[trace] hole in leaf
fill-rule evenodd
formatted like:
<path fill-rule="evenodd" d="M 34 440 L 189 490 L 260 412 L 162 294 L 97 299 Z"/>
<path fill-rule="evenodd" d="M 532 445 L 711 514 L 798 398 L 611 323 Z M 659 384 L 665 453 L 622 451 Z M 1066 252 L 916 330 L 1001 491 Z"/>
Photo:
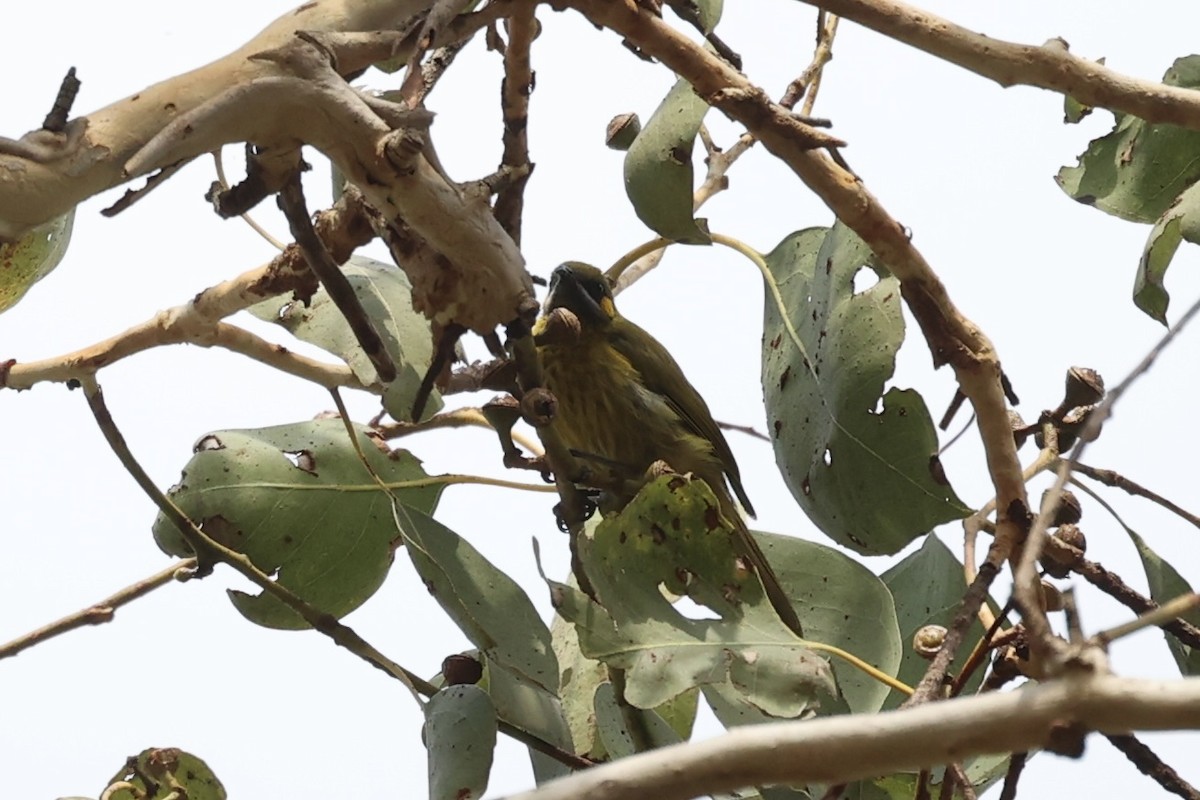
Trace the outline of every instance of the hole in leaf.
<path fill-rule="evenodd" d="M 823 461 L 826 466 L 829 467 L 832 465 L 832 454 L 831 450 L 827 447 L 824 451 L 823 456 Z"/>
<path fill-rule="evenodd" d="M 193 447 L 193 453 L 198 453 L 204 451 L 219 450 L 225 447 L 217 435 L 209 434 L 197 440 Z"/>
<path fill-rule="evenodd" d="M 853 280 L 853 291 L 856 296 L 870 289 L 879 282 L 879 278 L 875 271 L 867 267 L 861 267 L 855 274 Z"/>
<path fill-rule="evenodd" d="M 285 451 L 284 456 L 297 468 L 310 474 L 316 475 L 316 467 L 315 458 L 310 450 L 302 450 L 300 451 Z"/>
<path fill-rule="evenodd" d="M 688 597 L 682 597 L 675 604 L 675 608 L 680 614 L 688 619 L 695 620 L 720 620 L 721 616 L 706 606 L 697 603 Z"/>

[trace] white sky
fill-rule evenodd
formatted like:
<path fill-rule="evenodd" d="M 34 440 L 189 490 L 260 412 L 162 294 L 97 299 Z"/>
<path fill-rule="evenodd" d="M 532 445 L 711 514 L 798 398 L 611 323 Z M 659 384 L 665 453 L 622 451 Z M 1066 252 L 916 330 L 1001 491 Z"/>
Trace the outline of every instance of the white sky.
<path fill-rule="evenodd" d="M 204 757 L 235 797 L 414 797 L 423 794 L 425 767 L 418 710 L 403 688 L 316 634 L 267 631 L 245 622 L 221 594 L 245 583 L 222 567 L 211 579 L 166 588 L 120 611 L 114 623 L 69 634 L 0 664 L 0 795 L 17 799 L 97 794 L 127 756 L 149 746 L 178 746 Z M 1114 385 L 1162 332 L 1128 300 L 1146 230 L 1073 203 L 1051 179 L 1111 123 L 1099 112 L 1080 126 L 1062 126 L 1061 97 L 1027 87 L 1007 90 L 845 22 L 815 113 L 832 118 L 850 164 L 914 238 L 961 308 L 993 338 L 1029 419 L 1057 403 L 1068 365 L 1094 366 Z M 99 437 L 80 393 L 45 384 L 28 393 L 0 392 L 0 642 L 77 609 L 167 565 L 148 532 L 154 511 Z M 32 360 L 79 349 L 271 257 L 272 250 L 242 223 L 215 219 L 202 198 L 212 167 L 198 161 L 116 220 L 98 216 L 122 191 L 114 189 L 80 208 L 72 249 L 59 269 L 0 319 L 0 359 Z M 673 80 L 665 70 L 644 64 L 575 15 L 543 10 L 529 136 L 537 169 L 527 193 L 524 255 L 536 275 L 569 258 L 604 264 L 649 236 L 623 200 L 620 154 L 602 148 L 604 125 L 616 112 L 637 111 L 646 119 Z M 75 109 L 82 114 L 231 50 L 293 4 L 284 1 L 167 5 L 113 0 L 98 4 L 9 3 L 0 73 L 6 75 L 0 134 L 14 137 L 39 125 L 68 66 L 75 65 L 84 84 Z M 100 373 L 108 401 L 135 453 L 163 488 L 173 483 L 203 432 L 303 420 L 332 406 L 325 391 L 222 352 L 176 346 L 136 356 Z M 671 254 L 660 269 L 619 299 L 623 311 L 663 339 L 722 420 L 764 427 L 757 365 L 762 301 L 757 274 L 728 251 L 692 248 Z M 955 3 L 939 0 L 925 6 L 992 36 L 1037 44 L 1055 35 L 1122 72 L 1157 80 L 1173 59 L 1195 49 L 1200 5 L 1149 0 L 1137 9 L 1117 0 Z M 1198 331 L 1188 334 L 1128 396 L 1088 459 L 1117 470 L 1196 510 L 1188 401 L 1195 397 Z M 551 575 L 566 572 L 566 542 L 553 526 L 549 496 L 452 486 L 437 515 L 521 583 L 549 618 L 529 543 L 536 536 Z M 438 153 L 454 178 L 471 179 L 493 170 L 499 156 L 499 58 L 476 41 L 461 57 L 431 100 Z M 704 209 L 712 228 L 768 250 L 790 230 L 831 223 L 831 215 L 787 170 L 756 149 L 731 171 L 732 188 Z M 381 650 L 417 673 L 433 675 L 445 655 L 470 647 L 400 557 L 385 588 L 347 621 Z M 729 5 L 720 33 L 744 57 L 749 76 L 776 96 L 809 60 L 814 11 L 784 0 L 744 0 Z M 1040 756 L 1026 770 L 1023 798 L 1050 797 L 1060 785 L 1094 798 L 1159 791 L 1101 739 L 1094 737 L 1082 763 Z M 764 529 L 820 539 L 782 486 L 768 445 L 736 435 L 731 438 Z M 1107 493 L 1135 529 L 1198 586 L 1198 532 L 1155 507 Z M 503 473 L 491 433 L 471 430 L 423 436 L 410 444 L 432 472 Z M 1084 502 L 1090 555 L 1144 589 L 1141 567 L 1123 531 L 1094 503 Z M 916 337 L 902 354 L 897 385 L 917 387 L 938 417 L 954 389 L 950 371 L 931 372 L 927 351 Z M 1121 675 L 1176 676 L 1160 634 L 1149 631 L 1113 647 L 1114 667 Z M 948 474 L 962 499 L 979 506 L 991 496 L 980 452 L 972 435 L 946 456 Z M 522 747 L 502 739 L 489 795 L 527 788 L 531 779 Z M 1195 248 L 1185 245 L 1169 278 L 1173 320 L 1200 291 Z M 1146 737 L 1186 778 L 1200 783 L 1196 733 Z M 1126 610 L 1086 589 L 1080 597 L 1084 625 L 1096 630 L 1128 618 Z M 714 114 L 709 121 L 719 143 L 730 143 L 737 130 Z M 319 175 L 310 182 L 310 205 L 316 207 L 329 182 Z M 282 238 L 287 230 L 272 207 L 258 213 Z M 376 406 L 360 396 L 351 407 L 365 420 Z M 941 533 L 957 552 L 961 536 L 952 525 Z M 231 171 L 241 162 L 235 147 L 226 153 Z"/>

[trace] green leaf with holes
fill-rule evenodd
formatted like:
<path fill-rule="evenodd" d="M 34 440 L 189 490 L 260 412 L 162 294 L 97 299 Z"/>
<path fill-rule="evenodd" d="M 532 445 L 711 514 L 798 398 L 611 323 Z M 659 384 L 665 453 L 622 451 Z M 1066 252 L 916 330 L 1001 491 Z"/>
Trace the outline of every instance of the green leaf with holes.
<path fill-rule="evenodd" d="M 18 303 L 33 285 L 45 277 L 57 267 L 65 254 L 71 239 L 75 210 L 73 209 L 64 215 L 33 229 L 16 241 L 9 243 L 0 243 L 0 314 Z"/>
<path fill-rule="evenodd" d="M 562 682 L 562 707 L 578 752 L 594 760 L 606 760 L 618 754 L 608 748 L 613 739 L 633 745 L 634 737 L 631 727 L 639 731 L 660 731 L 653 738 L 654 746 L 690 739 L 697 712 L 698 691 L 690 690 L 680 694 L 653 710 L 624 706 L 616 717 L 605 713 L 612 710 L 603 704 L 616 701 L 608 670 L 603 663 L 589 658 L 582 653 L 575 626 L 557 615 L 551 627 L 555 653 L 561 666 Z M 664 723 L 672 733 L 666 734 L 659 730 Z M 615 721 L 612 729 L 604 730 L 605 726 Z M 610 687 L 607 694 L 601 692 L 601 687 Z"/>
<path fill-rule="evenodd" d="M 639 219 L 658 235 L 673 241 L 696 244 L 709 244 L 710 240 L 705 221 L 695 219 L 693 213 L 693 148 L 703 119 L 709 108 L 708 104 L 696 94 L 690 83 L 680 78 L 672 88 L 628 149 L 624 162 L 624 177 L 626 192 Z"/>
<path fill-rule="evenodd" d="M 1063 167 L 1055 178 L 1061 188 L 1075 200 L 1127 220 L 1152 224 L 1166 212 L 1184 190 L 1200 179 L 1200 132 L 1168 124 L 1152 124 L 1131 115 L 1118 114 L 1112 131 L 1090 143 L 1075 167 Z M 1163 84 L 1185 88 L 1200 89 L 1200 55 L 1191 55 L 1176 60 L 1163 76 Z"/>
<path fill-rule="evenodd" d="M 1200 245 L 1200 184 L 1194 184 L 1180 194 L 1175 203 L 1153 224 L 1135 276 L 1134 303 L 1144 312 L 1162 324 L 1167 325 L 1166 313 L 1171 299 L 1165 287 L 1165 275 L 1181 243 L 1185 241 Z"/>
<path fill-rule="evenodd" d="M 107 800 L 176 800 L 184 796 L 190 800 L 225 800 L 227 794 L 221 782 L 205 762 L 193 754 L 174 748 L 150 748 L 127 760 L 101 796 Z"/>
<path fill-rule="evenodd" d="M 416 394 L 433 358 L 433 343 L 429 321 L 412 307 L 411 285 L 402 271 L 394 266 L 355 255 L 341 268 L 399 371 L 397 378 L 384 387 L 383 404 L 390 415 L 397 420 L 409 420 Z M 256 317 L 282 326 L 299 339 L 317 346 L 344 360 L 360 381 L 367 385 L 378 383 L 378 376 L 342 314 L 322 287 L 307 304 L 285 297 L 271 298 L 247 309 Z M 426 407 L 426 417 L 443 407 L 440 397 L 435 390 Z"/>
<path fill-rule="evenodd" d="M 1165 325 L 1169 298 L 1163 281 L 1180 242 L 1200 243 L 1200 200 L 1195 187 L 1200 178 L 1200 132 L 1168 124 L 1152 124 L 1134 116 L 1117 113 L 1113 131 L 1091 142 L 1074 167 L 1063 167 L 1055 178 L 1062 189 L 1075 200 L 1126 220 L 1154 224 L 1137 268 L 1133 300 L 1139 309 Z M 1200 54 L 1178 58 L 1163 76 L 1163 84 L 1192 89 L 1200 88 Z"/>
<path fill-rule="evenodd" d="M 609 518 L 579 538 L 579 556 L 599 602 L 574 587 L 550 581 L 558 613 L 575 624 L 582 654 L 625 671 L 625 699 L 638 708 L 653 709 L 695 687 L 730 681 L 754 707 L 778 717 L 795 717 L 812 707 L 818 693 L 836 692 L 828 664 L 810 650 L 781 622 L 768 601 L 757 576 L 746 570 L 734 551 L 732 530 L 719 514 L 717 500 L 703 480 L 668 474 L 648 483 L 621 513 Z M 664 590 L 679 597 L 685 594 L 706 609 L 707 618 L 694 619 L 684 615 L 664 595 Z"/>
<path fill-rule="evenodd" d="M 256 566 L 320 610 L 339 618 L 361 605 L 379 588 L 391 567 L 396 533 L 390 499 L 363 465 L 340 419 L 325 419 L 260 429 L 218 431 L 201 437 L 179 483 L 168 492 L 175 503 L 212 538 L 248 556 Z M 423 512 L 433 512 L 441 485 L 404 488 L 405 483 L 428 478 L 417 459 L 405 451 L 384 452 L 379 441 L 356 426 L 358 442 L 374 473 L 395 489 L 398 498 Z M 253 622 L 272 628 L 301 629 L 308 625 L 294 612 L 272 596 L 231 590 L 229 596 L 240 612 Z M 178 557 L 192 554 L 175 525 L 160 514 L 152 529 L 161 549 Z"/>
<path fill-rule="evenodd" d="M 789 489 L 809 518 L 830 538 L 863 554 L 892 554 L 939 524 L 966 516 L 970 512 L 956 496 L 940 466 L 936 431 L 922 397 L 913 390 L 883 389 L 895 370 L 895 355 L 905 337 L 898 281 L 876 265 L 870 249 L 840 222 L 831 229 L 813 228 L 788 235 L 766 258 L 770 273 L 765 300 L 762 377 L 767 415 L 777 462 Z M 854 281 L 860 270 L 878 280 L 869 288 L 855 292 Z"/>

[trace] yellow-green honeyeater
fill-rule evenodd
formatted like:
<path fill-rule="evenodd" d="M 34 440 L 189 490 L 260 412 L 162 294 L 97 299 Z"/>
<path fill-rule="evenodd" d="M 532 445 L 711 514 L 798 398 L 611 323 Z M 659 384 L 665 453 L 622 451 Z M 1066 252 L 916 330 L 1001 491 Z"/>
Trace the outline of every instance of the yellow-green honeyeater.
<path fill-rule="evenodd" d="M 733 455 L 708 406 L 665 347 L 643 329 L 618 314 L 609 283 L 601 271 L 584 263 L 566 262 L 553 271 L 543 317 L 534 329 L 545 384 L 559 402 L 553 424 L 562 439 L 592 469 L 608 476 L 596 484 L 611 492 L 613 486 L 628 486 L 615 498 L 621 506 L 631 500 L 648 468 L 662 460 L 677 472 L 689 472 L 705 481 L 718 498 L 722 514 L 735 530 L 735 548 L 758 574 L 774 609 L 788 626 L 801 636 L 799 620 L 770 565 L 749 531 L 732 498 L 725 478 L 748 514 L 754 514 Z M 579 329 L 570 335 L 547 336 L 547 318 L 557 309 L 566 309 L 578 319 Z"/>

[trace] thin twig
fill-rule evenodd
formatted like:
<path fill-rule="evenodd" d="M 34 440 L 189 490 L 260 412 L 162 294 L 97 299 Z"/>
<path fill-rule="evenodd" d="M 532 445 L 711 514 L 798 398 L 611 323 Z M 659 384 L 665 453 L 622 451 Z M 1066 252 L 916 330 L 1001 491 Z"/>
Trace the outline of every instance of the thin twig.
<path fill-rule="evenodd" d="M 780 102 L 790 110 L 805 95 L 805 114 L 811 112 L 824 68 L 832 57 L 832 47 L 837 29 L 836 17 L 828 14 L 829 20 L 819 28 L 817 44 L 809 63 L 798 77 L 789 86 Z M 704 180 L 694 193 L 693 212 L 697 211 L 714 196 L 729 187 L 728 171 L 737 160 L 758 141 L 752 133 L 742 133 L 734 144 L 723 152 L 707 141 L 707 172 Z M 666 247 L 664 246 L 647 253 L 623 270 L 613 286 L 615 296 L 657 267 L 665 255 Z"/>
<path fill-rule="evenodd" d="M 1153 626 L 1163 626 L 1167 623 L 1180 618 L 1186 613 L 1200 607 L 1200 594 L 1193 592 L 1173 599 L 1133 620 L 1098 633 L 1094 637 L 1095 641 L 1104 645 L 1142 629 Z"/>
<path fill-rule="evenodd" d="M 1144 774 L 1152 778 L 1167 791 L 1189 800 L 1200 800 L 1200 792 L 1183 778 L 1171 767 L 1164 762 L 1147 746 L 1133 735 L 1106 734 L 1105 738 L 1117 749 L 1121 752 Z"/>
<path fill-rule="evenodd" d="M 956 762 L 948 765 L 943 780 L 942 795 L 948 800 L 953 797 L 955 787 L 960 788 L 964 800 L 977 800 L 977 794 L 961 763 Z"/>
<path fill-rule="evenodd" d="M 966 592 L 948 628 L 941 648 L 930 664 L 911 697 L 903 703 L 904 708 L 941 698 L 943 694 L 942 690 L 949 667 L 965 639 L 966 633 L 988 596 L 988 592 L 1008 554 L 1006 545 L 998 538 L 993 541 L 986 558 Z"/>
<path fill-rule="evenodd" d="M 465 427 L 469 426 L 494 430 L 480 409 L 475 407 L 465 407 L 440 413 L 420 422 L 406 422 L 402 421 L 379 425 L 375 428 L 384 439 L 390 440 L 416 433 L 437 429 Z M 537 456 L 542 454 L 543 450 L 538 442 L 522 433 L 514 431 L 510 434 L 514 441 Z"/>
<path fill-rule="evenodd" d="M 341 312 L 359 344 L 375 369 L 381 382 L 389 383 L 397 377 L 396 367 L 380 336 L 350 283 L 317 234 L 311 222 L 298 171 L 279 193 L 280 206 L 288 220 L 292 233 L 301 249 L 307 264 L 323 285 L 330 298 Z"/>
<path fill-rule="evenodd" d="M 242 212 L 239 217 L 262 238 L 278 250 L 283 251 L 287 245 L 275 237 L 260 224 L 247 212 Z M 222 191 L 226 193 L 230 192 L 231 188 L 226 176 L 223 161 L 223 152 L 220 148 L 212 152 L 216 175 Z"/>
<path fill-rule="evenodd" d="M 290 246 L 269 263 L 205 289 L 185 303 L 158 313 L 149 319 L 101 342 L 71 353 L 37 361 L 13 364 L 9 369 L 0 371 L 0 388 L 26 389 L 45 381 L 63 382 L 97 370 L 136 353 L 165 344 L 187 343 L 211 347 L 219 336 L 217 326 L 219 321 L 266 299 L 290 292 L 303 301 L 317 291 L 319 284 L 305 264 L 299 246 Z M 355 249 L 375 236 L 365 212 L 365 200 L 357 189 L 349 187 L 334 205 L 316 215 L 316 232 L 336 261 L 345 261 Z M 352 384 L 343 380 L 348 374 L 340 366 L 329 366 L 319 383 L 324 386 Z M 300 376 L 317 368 L 317 362 L 293 355 L 292 362 L 297 368 L 287 370 Z M 378 393 L 382 387 L 361 387 Z"/>
<path fill-rule="evenodd" d="M 753 438 L 768 442 L 771 441 L 769 437 L 752 426 L 725 422 L 719 420 L 715 422 L 721 429 L 742 433 Z"/>
<path fill-rule="evenodd" d="M 1003 786 L 999 800 L 1016 800 L 1016 793 L 1020 777 L 1027 761 L 1028 752 L 1018 752 L 1011 755 Z"/>
<path fill-rule="evenodd" d="M 1187 326 L 1200 310 L 1200 299 L 1197 299 L 1178 321 L 1150 350 L 1133 370 L 1114 388 L 1108 392 L 1104 400 L 1089 417 L 1069 458 L 1061 460 L 1055 482 L 1043 498 L 1042 507 L 1033 524 L 1014 576 L 1014 596 L 1028 627 L 1033 621 L 1048 626 L 1036 595 L 1036 565 L 1047 537 L 1045 533 L 1074 467 L 1111 413 L 1113 407 L 1135 381 L 1147 372 L 1161 354 Z M 1040 634 L 1031 629 L 1031 645 L 1050 644 L 1049 634 Z"/>
<path fill-rule="evenodd" d="M 1119 488 L 1132 495 L 1143 497 L 1169 510 L 1200 529 L 1200 517 L 1189 512 L 1167 499 L 1112 470 L 1095 468 L 1081 463 L 1075 463 L 1074 471 L 1112 487 Z"/>
<path fill-rule="evenodd" d="M 138 581 L 116 592 L 102 600 L 28 633 L 0 646 L 0 659 L 14 656 L 24 650 L 72 630 L 86 626 L 103 624 L 113 620 L 117 609 L 175 580 L 185 580 L 196 566 L 196 558 L 186 558 L 178 561 L 151 576 Z"/>
<path fill-rule="evenodd" d="M 951 686 L 950 696 L 955 697 L 960 695 L 973 673 L 982 662 L 985 655 L 990 651 L 1008 641 L 1014 630 L 1011 628 L 1000 635 L 999 629 L 1004 619 L 1011 610 L 1012 605 L 1010 601 L 988 627 L 983 636 L 975 645 L 960 669 Z"/>
<path fill-rule="evenodd" d="M 1087 559 L 1083 551 L 1057 537 L 1048 537 L 1043 545 L 1057 562 L 1069 565 L 1071 570 L 1084 577 L 1087 581 L 1140 615 L 1149 613 L 1159 608 L 1159 604 L 1128 586 L 1119 576 L 1100 565 Z M 1183 643 L 1191 647 L 1200 648 L 1200 628 L 1180 619 L 1162 622 L 1162 628 L 1171 633 Z M 1107 502 L 1085 485 L 1076 483 L 1078 487 L 1091 496 L 1128 532 L 1133 532 Z"/>

